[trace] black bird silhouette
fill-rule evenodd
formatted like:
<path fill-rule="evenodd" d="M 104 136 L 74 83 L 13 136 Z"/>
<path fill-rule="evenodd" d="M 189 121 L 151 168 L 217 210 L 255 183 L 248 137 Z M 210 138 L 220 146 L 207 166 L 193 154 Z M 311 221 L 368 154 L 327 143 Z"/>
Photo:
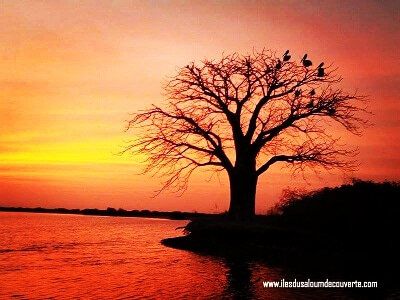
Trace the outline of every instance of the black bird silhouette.
<path fill-rule="evenodd" d="M 313 88 L 310 92 L 310 95 L 313 96 L 317 93 L 315 91 Z"/>
<path fill-rule="evenodd" d="M 282 66 L 281 62 L 279 59 L 275 67 L 278 71 Z"/>
<path fill-rule="evenodd" d="M 317 73 L 317 77 L 324 77 L 325 74 L 323 66 L 324 66 L 324 65 L 323 61 L 318 67 Z"/>
<path fill-rule="evenodd" d="M 286 50 L 286 51 L 283 56 L 283 61 L 287 61 L 290 60 L 291 56 L 290 54 L 289 56 L 289 50 Z"/>
<path fill-rule="evenodd" d="M 300 96 L 301 94 L 301 90 L 299 89 L 294 92 L 296 98 Z"/>
<path fill-rule="evenodd" d="M 306 108 L 312 108 L 314 106 L 314 102 L 312 98 L 306 106 Z"/>
<path fill-rule="evenodd" d="M 305 54 L 302 59 L 301 61 L 304 67 L 310 67 L 312 64 L 311 60 L 308 60 L 307 58 L 307 54 Z"/>

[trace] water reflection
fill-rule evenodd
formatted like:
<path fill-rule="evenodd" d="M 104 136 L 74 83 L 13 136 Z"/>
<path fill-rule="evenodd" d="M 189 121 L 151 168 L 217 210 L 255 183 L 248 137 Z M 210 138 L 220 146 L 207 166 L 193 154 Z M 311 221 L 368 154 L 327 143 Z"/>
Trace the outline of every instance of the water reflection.
<path fill-rule="evenodd" d="M 227 268 L 226 277 L 227 282 L 226 283 L 225 295 L 234 299 L 253 299 L 255 295 L 254 294 L 254 287 L 252 281 L 252 274 L 251 267 L 248 261 L 242 259 L 238 257 L 230 257 L 225 259 L 225 263 Z"/>
<path fill-rule="evenodd" d="M 257 299 L 369 299 L 365 297 L 357 297 L 358 293 L 338 289 L 334 290 L 296 289 L 265 289 L 262 285 L 262 280 L 299 279 L 323 279 L 321 274 L 314 277 L 310 274 L 303 274 L 286 269 L 278 269 L 268 264 L 237 256 L 219 257 L 202 255 L 192 252 L 170 248 L 160 245 L 161 238 L 177 236 L 176 227 L 182 226 L 187 222 L 131 218 L 120 218 L 81 216 L 0 213 L 0 276 L 1 280 L 0 299 L 18 298 L 23 299 L 87 299 L 89 294 L 92 299 Z"/>
<path fill-rule="evenodd" d="M 324 281 L 329 278 L 332 281 L 349 281 L 360 280 L 373 281 L 373 277 L 368 279 L 362 276 L 363 272 L 359 272 L 355 275 L 350 273 L 344 273 L 330 272 L 305 268 L 301 270 L 297 269 L 272 267 L 265 262 L 255 261 L 248 258 L 233 256 L 229 256 L 223 259 L 226 267 L 226 282 L 225 289 L 221 298 L 230 299 L 268 299 L 272 300 L 279 299 L 294 300 L 313 299 L 317 300 L 324 299 L 357 300 L 388 299 L 386 300 L 400 299 L 400 293 L 398 288 L 391 288 L 387 289 L 384 282 L 380 282 L 380 288 L 375 289 L 313 288 L 263 288 L 263 281 L 279 281 L 284 278 L 287 281 L 307 281 L 309 277 L 313 281 Z"/>

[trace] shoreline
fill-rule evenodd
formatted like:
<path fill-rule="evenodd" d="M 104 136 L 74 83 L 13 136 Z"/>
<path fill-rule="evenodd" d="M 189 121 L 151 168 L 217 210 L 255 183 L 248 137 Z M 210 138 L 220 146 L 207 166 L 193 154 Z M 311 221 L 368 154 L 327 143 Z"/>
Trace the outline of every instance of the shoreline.
<path fill-rule="evenodd" d="M 103 209 L 94 209 L 90 208 L 84 209 L 77 209 L 55 208 L 46 208 L 38 207 L 34 208 L 18 207 L 0 207 L 0 212 L 14 212 L 37 213 L 71 215 L 99 216 L 114 217 L 127 217 L 150 218 L 157 219 L 180 220 L 184 220 L 188 221 L 194 218 L 205 217 L 209 217 L 214 215 L 212 214 L 200 213 L 192 212 L 170 211 L 165 212 L 161 211 L 139 210 L 128 210 L 111 208 Z"/>
<path fill-rule="evenodd" d="M 270 265 L 306 270 L 317 270 L 334 274 L 341 273 L 350 276 L 376 278 L 390 285 L 394 284 L 393 275 L 397 273 L 400 263 L 398 256 L 398 247 L 393 235 L 394 227 L 389 232 L 367 230 L 364 235 L 359 232 L 359 228 L 345 227 L 340 229 L 335 226 L 332 230 L 322 226 L 300 226 L 287 220 L 272 216 L 262 219 L 244 222 L 219 219 L 210 220 L 198 219 L 190 222 L 186 227 L 186 235 L 166 238 L 161 241 L 164 246 L 189 251 L 200 254 L 222 257 L 223 258 L 264 262 Z"/>
<path fill-rule="evenodd" d="M 188 234 L 183 236 L 172 237 L 161 240 L 161 244 L 167 247 L 187 251 L 201 255 L 217 257 L 230 261 L 245 261 L 251 263 L 262 263 L 272 267 L 282 268 L 306 274 L 323 274 L 328 277 L 333 278 L 357 279 L 367 281 L 378 281 L 383 289 L 391 289 L 397 285 L 396 276 L 399 266 L 398 256 L 394 250 L 386 254 L 385 250 L 377 252 L 367 250 L 363 251 L 359 247 L 351 248 L 334 249 L 325 241 L 317 240 L 307 240 L 302 244 L 289 240 L 278 241 L 273 238 L 269 240 L 264 237 L 258 238 L 253 237 L 245 239 L 240 238 L 236 240 L 208 235 L 200 236 Z"/>

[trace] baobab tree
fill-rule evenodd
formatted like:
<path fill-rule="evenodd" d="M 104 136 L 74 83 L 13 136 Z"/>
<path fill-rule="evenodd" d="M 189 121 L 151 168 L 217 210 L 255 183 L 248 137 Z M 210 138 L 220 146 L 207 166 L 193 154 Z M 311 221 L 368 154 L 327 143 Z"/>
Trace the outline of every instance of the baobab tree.
<path fill-rule="evenodd" d="M 330 129 L 336 123 L 353 134 L 359 134 L 365 122 L 360 113 L 365 111 L 363 97 L 343 91 L 339 85 L 341 78 L 332 66 L 314 65 L 307 55 L 295 61 L 287 50 L 282 57 L 271 51 L 263 50 L 246 55 L 230 54 L 216 60 L 205 60 L 199 63 L 192 63 L 180 69 L 164 86 L 167 103 L 163 106 L 155 106 L 135 114 L 128 123 L 128 129 L 134 129 L 136 137 L 124 150 L 147 155 L 147 166 L 145 171 L 165 176 L 163 189 L 170 188 L 181 191 L 186 189 L 190 175 L 198 168 L 209 168 L 227 173 L 230 185 L 230 200 L 229 215 L 235 218 L 246 219 L 255 215 L 255 201 L 258 178 L 277 163 L 284 163 L 292 167 L 294 172 L 310 167 L 314 169 L 319 167 L 348 169 L 354 167 L 354 149 L 341 145 Z"/>

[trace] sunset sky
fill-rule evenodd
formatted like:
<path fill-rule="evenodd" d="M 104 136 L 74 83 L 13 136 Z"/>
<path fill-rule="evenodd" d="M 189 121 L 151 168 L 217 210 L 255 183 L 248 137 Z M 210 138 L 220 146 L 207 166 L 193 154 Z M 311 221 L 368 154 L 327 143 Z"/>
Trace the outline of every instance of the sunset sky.
<path fill-rule="evenodd" d="M 130 114 L 153 104 L 163 104 L 162 83 L 182 65 L 205 58 L 219 58 L 223 52 L 247 53 L 253 49 L 272 49 L 280 53 L 290 48 L 294 59 L 300 59 L 306 51 L 314 61 L 333 62 L 344 78 L 343 87 L 369 96 L 372 125 L 360 138 L 344 134 L 343 138 L 348 144 L 360 146 L 359 170 L 353 174 L 323 173 L 318 177 L 310 173 L 306 183 L 301 176 L 293 178 L 278 165 L 260 179 L 257 200 L 257 212 L 265 212 L 279 197 L 283 188 L 303 186 L 308 189 L 339 184 L 351 177 L 379 180 L 400 180 L 400 51 L 400 1 L 142 1 L 15 1 L 0 0 L 0 206 L 84 207 L 200 211 L 213 212 L 226 210 L 228 206 L 228 183 L 226 177 L 211 177 L 209 173 L 197 172 L 193 177 L 188 191 L 180 197 L 168 191 L 153 199 L 154 191 L 160 188 L 160 179 L 141 174 L 143 157 L 117 154 L 135 133 L 123 131 Z"/>

